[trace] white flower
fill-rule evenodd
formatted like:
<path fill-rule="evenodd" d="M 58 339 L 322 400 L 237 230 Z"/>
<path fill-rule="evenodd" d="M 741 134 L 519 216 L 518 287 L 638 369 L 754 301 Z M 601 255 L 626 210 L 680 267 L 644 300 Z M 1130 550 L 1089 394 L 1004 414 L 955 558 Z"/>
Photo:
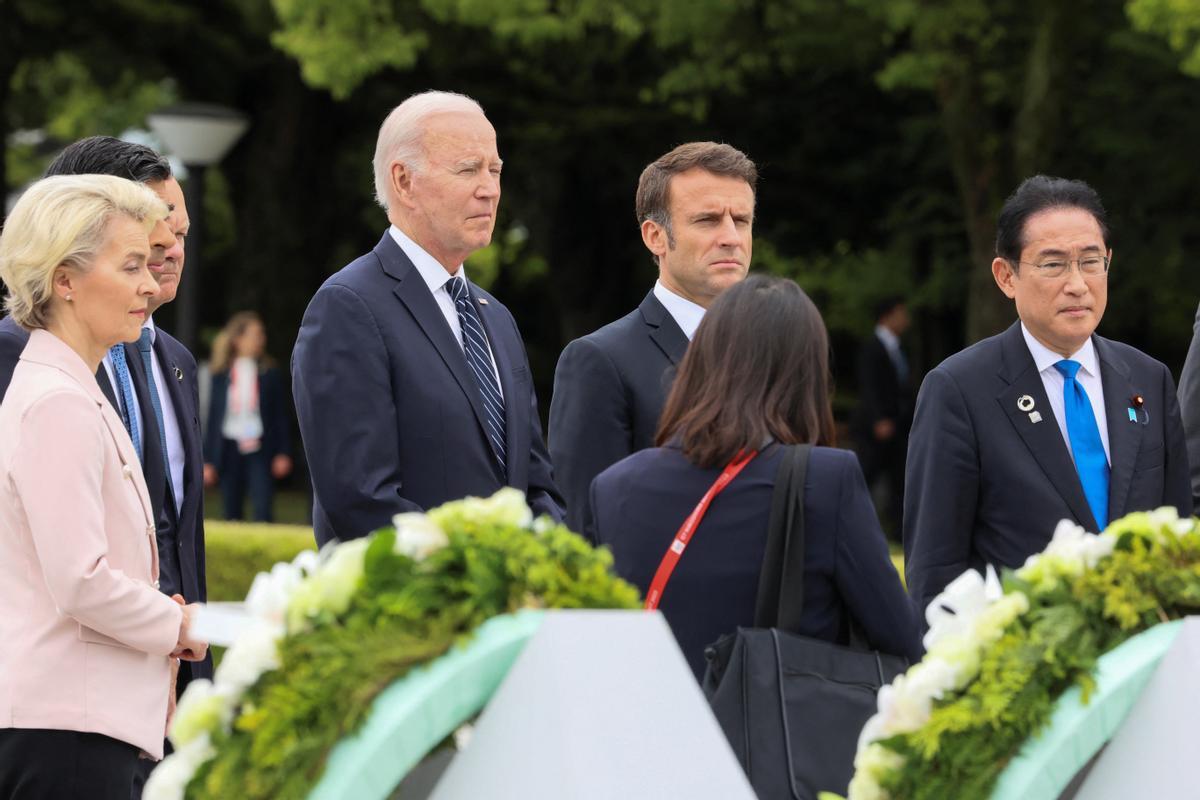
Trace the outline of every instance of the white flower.
<path fill-rule="evenodd" d="M 200 766 L 213 757 L 216 753 L 207 734 L 203 734 L 168 756 L 153 769 L 143 789 L 142 797 L 146 800 L 183 800 L 186 788 Z"/>
<path fill-rule="evenodd" d="M 259 620 L 240 635 L 236 641 L 226 652 L 217 668 L 214 676 L 218 687 L 234 692 L 238 698 L 265 673 L 279 667 L 278 641 L 283 634 L 282 626 Z"/>
<path fill-rule="evenodd" d="M 443 529 L 452 529 L 463 520 L 479 523 L 489 523 L 504 526 L 529 527 L 533 519 L 532 513 L 527 505 L 524 493 L 511 487 L 504 487 L 488 498 L 467 497 L 462 500 L 446 504 L 430 511 L 428 516 Z"/>
<path fill-rule="evenodd" d="M 364 571 L 365 552 L 370 542 L 369 538 L 359 538 L 327 547 L 321 552 L 321 562 L 315 573 L 304 580 L 293 590 L 287 608 L 288 630 L 300 630 L 306 626 L 308 618 L 324 611 L 337 615 L 345 611 L 358 588 Z"/>
<path fill-rule="evenodd" d="M 233 716 L 236 700 L 231 689 L 217 686 L 207 679 L 198 679 L 191 682 L 180 699 L 171 723 L 169 738 L 176 748 L 183 747 L 202 736 L 206 736 L 229 725 Z"/>
<path fill-rule="evenodd" d="M 421 513 L 404 513 L 393 516 L 393 525 L 396 529 L 395 552 L 406 555 L 419 561 L 448 544 L 448 539 L 444 531 L 426 515 Z"/>
<path fill-rule="evenodd" d="M 470 723 L 465 723 L 454 731 L 453 736 L 456 751 L 461 752 L 465 751 L 469 745 L 474 733 L 474 725 Z"/>
<path fill-rule="evenodd" d="M 1151 523 L 1160 528 L 1169 528 L 1175 535 L 1180 536 L 1188 534 L 1193 530 L 1194 522 L 1193 518 L 1180 518 L 1175 507 L 1171 506 L 1164 506 L 1148 513 Z"/>
<path fill-rule="evenodd" d="M 970 568 L 949 584 L 926 608 L 926 618 L 929 628 L 923 640 L 926 649 L 930 650 L 943 638 L 966 633 L 972 629 L 974 619 L 994 600 L 1002 596 L 1002 590 L 992 568 L 989 564 L 987 581 L 976 571 Z"/>
<path fill-rule="evenodd" d="M 246 596 L 245 607 L 248 614 L 279 625 L 284 623 L 289 600 L 298 585 L 309 575 L 315 572 L 319 564 L 319 556 L 315 551 L 306 550 L 298 554 L 292 562 L 280 562 L 274 565 L 269 572 L 261 572 L 256 575 Z"/>

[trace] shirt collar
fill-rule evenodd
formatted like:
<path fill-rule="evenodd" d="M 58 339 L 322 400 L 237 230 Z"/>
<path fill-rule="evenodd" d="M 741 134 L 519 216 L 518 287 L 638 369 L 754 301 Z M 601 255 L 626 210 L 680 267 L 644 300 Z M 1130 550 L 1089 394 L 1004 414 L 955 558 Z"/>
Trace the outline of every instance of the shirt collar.
<path fill-rule="evenodd" d="M 1022 321 L 1021 326 L 1022 334 L 1039 373 L 1045 372 L 1063 359 L 1062 355 L 1051 350 L 1036 339 Z M 1084 372 L 1093 377 L 1099 376 L 1098 364 L 1093 340 L 1089 337 L 1080 349 L 1067 358 L 1078 362 Z"/>
<path fill-rule="evenodd" d="M 896 334 L 884 325 L 877 325 L 875 328 L 875 334 L 879 340 L 883 343 L 888 350 L 894 351 L 899 349 L 899 339 Z"/>
<path fill-rule="evenodd" d="M 388 230 L 396 243 L 413 264 L 432 293 L 443 287 L 452 277 L 461 277 L 466 278 L 464 266 L 460 264 L 457 270 L 452 275 L 431 255 L 396 226 L 392 225 Z"/>
<path fill-rule="evenodd" d="M 695 332 L 703 318 L 706 310 L 701 306 L 671 291 L 660 281 L 656 281 L 653 291 L 654 295 L 664 306 L 678 325 L 689 341 L 693 338 Z"/>

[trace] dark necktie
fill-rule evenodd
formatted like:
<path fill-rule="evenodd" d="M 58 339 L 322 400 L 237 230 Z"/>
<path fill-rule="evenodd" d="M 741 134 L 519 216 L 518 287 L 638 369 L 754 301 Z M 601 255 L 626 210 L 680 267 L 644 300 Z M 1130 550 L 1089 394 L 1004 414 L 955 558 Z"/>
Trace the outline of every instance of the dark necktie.
<path fill-rule="evenodd" d="M 460 277 L 453 277 L 447 284 L 447 290 L 454 301 L 460 322 L 465 356 L 478 385 L 483 402 L 488 437 L 502 472 L 506 476 L 505 415 L 504 402 L 496 375 L 493 369 L 486 337 L 482 324 L 472 303 L 466 282 Z"/>
<path fill-rule="evenodd" d="M 157 423 L 163 466 L 169 501 L 174 505 L 175 499 L 171 477 L 170 462 L 166 442 L 162 407 L 155 380 L 152 359 L 152 334 L 148 328 L 142 328 L 137 346 L 145 372 L 149 395 Z"/>
<path fill-rule="evenodd" d="M 130 436 L 135 450 L 140 460 L 144 458 L 140 432 L 133 412 L 135 398 L 123 344 L 118 344 L 109 349 L 117 385 L 117 389 L 121 402 L 121 410 L 122 419 Z"/>
<path fill-rule="evenodd" d="M 1108 520 L 1109 480 L 1110 470 L 1092 405 L 1084 387 L 1075 379 L 1081 366 L 1079 362 L 1064 359 L 1053 365 L 1064 376 L 1064 404 L 1067 431 L 1076 468 L 1087 500 L 1100 531 L 1106 527 Z"/>

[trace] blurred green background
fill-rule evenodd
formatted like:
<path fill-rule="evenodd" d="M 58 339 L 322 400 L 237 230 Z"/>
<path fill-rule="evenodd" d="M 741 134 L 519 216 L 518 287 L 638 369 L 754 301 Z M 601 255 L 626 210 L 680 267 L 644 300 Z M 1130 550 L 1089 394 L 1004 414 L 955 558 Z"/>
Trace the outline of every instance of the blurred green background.
<path fill-rule="evenodd" d="M 269 349 L 285 367 L 304 307 L 321 280 L 376 243 L 387 222 L 372 201 L 370 161 L 378 126 L 388 111 L 412 92 L 435 88 L 466 92 L 480 101 L 498 130 L 505 166 L 501 215 L 493 245 L 470 261 L 471 274 L 505 300 L 522 327 L 545 415 L 556 358 L 566 342 L 628 312 L 650 288 L 655 270 L 639 238 L 632 203 L 642 166 L 680 142 L 699 139 L 727 140 L 753 157 L 762 169 L 755 232 L 754 268 L 792 276 L 814 296 L 832 332 L 839 416 L 846 417 L 854 402 L 855 343 L 871 331 L 870 307 L 883 295 L 899 293 L 911 298 L 910 362 L 918 375 L 963 345 L 1004 328 L 1015 316 L 988 273 L 995 215 L 1004 197 L 1027 175 L 1044 172 L 1086 179 L 1099 190 L 1110 212 L 1114 256 L 1109 307 L 1100 332 L 1147 350 L 1178 374 L 1189 341 L 1200 276 L 1189 258 L 1200 250 L 1195 163 L 1200 129 L 1200 0 L 1125 0 L 1033 3 L 972 0 L 233 0 L 0 1 L 0 181 L 11 194 L 36 177 L 61 146 L 81 136 L 144 129 L 147 112 L 178 101 L 214 102 L 244 111 L 251 126 L 206 182 L 201 259 L 184 277 L 198 286 L 201 339 L 206 341 L 234 310 L 257 309 L 268 323 Z M 289 483 L 298 508 L 304 521 L 303 470 Z M 173 308 L 157 316 L 171 330 Z"/>

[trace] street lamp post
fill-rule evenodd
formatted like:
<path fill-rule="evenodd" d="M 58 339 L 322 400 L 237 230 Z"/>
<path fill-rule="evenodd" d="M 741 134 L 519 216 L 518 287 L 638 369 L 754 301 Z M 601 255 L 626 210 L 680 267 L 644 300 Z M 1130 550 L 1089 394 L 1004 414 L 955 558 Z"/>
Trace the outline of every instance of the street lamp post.
<path fill-rule="evenodd" d="M 198 288 L 202 270 L 201 247 L 205 233 L 204 192 L 205 174 L 208 167 L 220 162 L 245 131 L 248 121 L 245 115 L 233 109 L 211 104 L 185 103 L 167 107 L 148 116 L 149 125 L 171 154 L 177 157 L 187 167 L 188 177 L 183 187 L 191 221 L 188 238 L 186 262 L 189 278 L 180 281 L 176 303 L 176 335 L 187 348 L 194 350 L 196 343 L 197 325 Z"/>

